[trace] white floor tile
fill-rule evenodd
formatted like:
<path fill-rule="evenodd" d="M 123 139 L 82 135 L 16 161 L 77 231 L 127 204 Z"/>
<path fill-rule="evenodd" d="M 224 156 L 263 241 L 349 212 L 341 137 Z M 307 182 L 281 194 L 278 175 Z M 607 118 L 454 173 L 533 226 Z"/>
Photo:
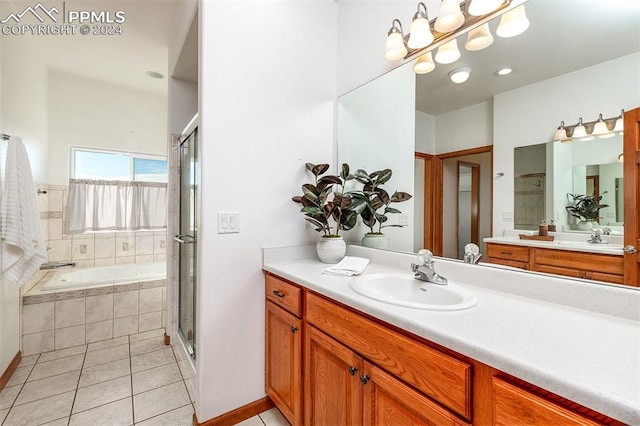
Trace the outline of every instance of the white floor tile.
<path fill-rule="evenodd" d="M 118 360 L 90 367 L 83 368 L 78 387 L 81 388 L 109 380 L 130 375 L 130 362 L 128 358 Z"/>
<path fill-rule="evenodd" d="M 132 374 L 133 391 L 134 395 L 170 384 L 182 381 L 182 377 L 176 363 L 173 363 L 164 365 Z"/>
<path fill-rule="evenodd" d="M 6 387 L 0 393 L 0 409 L 7 409 L 11 407 L 21 389 L 21 384 L 16 386 Z"/>
<path fill-rule="evenodd" d="M 4 410 L 0 410 L 0 422 L 1 424 L 4 420 L 6 416 L 9 411 L 9 409 L 2 409 Z"/>
<path fill-rule="evenodd" d="M 27 381 L 32 381 L 81 369 L 84 358 L 84 354 L 81 354 L 46 362 L 38 362 L 33 369 Z"/>
<path fill-rule="evenodd" d="M 134 419 L 136 423 L 158 415 L 166 413 L 175 409 L 186 405 L 190 405 L 190 401 L 184 384 L 181 380 L 180 382 L 159 388 L 143 393 L 134 396 Z"/>
<path fill-rule="evenodd" d="M 152 338 L 162 336 L 164 335 L 164 329 L 155 329 L 157 330 L 152 330 L 132 335 L 129 336 L 130 342 L 135 342 Z"/>
<path fill-rule="evenodd" d="M 75 391 L 72 391 L 38 400 L 22 405 L 13 407 L 8 414 L 5 420 L 4 424 L 14 426 L 29 426 L 38 425 L 56 420 L 69 415 L 70 413 Z"/>
<path fill-rule="evenodd" d="M 111 347 L 123 345 L 128 343 L 129 341 L 127 336 L 123 336 L 118 338 L 106 340 L 88 344 L 88 352 L 100 350 Z"/>
<path fill-rule="evenodd" d="M 21 363 L 20 361 L 19 367 L 29 366 L 30 365 L 34 365 L 38 359 L 40 355 L 41 354 L 34 354 L 36 355 L 25 356 L 21 358 Z"/>
<path fill-rule="evenodd" d="M 6 386 L 10 387 L 23 384 L 27 379 L 29 375 L 32 371 L 34 367 L 33 365 L 27 365 L 29 366 L 19 367 L 15 370 Z"/>
<path fill-rule="evenodd" d="M 243 421 L 239 423 L 235 424 L 235 426 L 264 426 L 264 424 L 259 415 L 250 418 Z"/>
<path fill-rule="evenodd" d="M 75 401 L 73 405 L 73 414 L 90 409 L 131 396 L 131 384 L 129 376 L 126 376 L 78 389 Z"/>
<path fill-rule="evenodd" d="M 175 357 L 171 348 L 167 347 L 168 348 L 131 357 L 131 363 L 132 373 L 134 373 L 159 366 L 174 362 L 176 362 Z"/>
<path fill-rule="evenodd" d="M 168 346 L 164 344 L 164 339 L 157 337 L 153 338 L 139 341 L 132 342 L 130 345 L 131 356 L 139 355 L 145 353 L 167 348 Z"/>
<path fill-rule="evenodd" d="M 80 374 L 80 370 L 70 372 L 38 380 L 27 382 L 23 387 L 15 402 L 15 405 L 20 405 L 59 394 L 77 389 L 78 379 Z"/>
<path fill-rule="evenodd" d="M 144 426 L 189 426 L 193 425 L 193 416 L 194 412 L 191 404 L 179 408 L 146 420 L 135 425 Z M 264 426 L 261 422 L 259 426 Z"/>
<path fill-rule="evenodd" d="M 45 423 L 39 426 L 67 426 L 69 421 L 69 417 L 68 416 L 63 418 L 49 422 Z"/>
<path fill-rule="evenodd" d="M 56 360 L 59 359 L 75 355 L 84 354 L 86 351 L 86 345 L 81 345 L 73 347 L 54 351 L 43 353 L 41 354 L 39 360 L 38 358 L 38 363 Z"/>
<path fill-rule="evenodd" d="M 71 415 L 69 426 L 107 425 L 112 426 L 127 426 L 133 424 L 132 399 L 130 397 L 118 401 L 99 406 L 95 408 L 75 414 Z"/>
<path fill-rule="evenodd" d="M 129 358 L 129 345 L 127 344 L 105 348 L 99 351 L 92 351 L 87 353 L 84 365 L 85 368 L 94 366 L 114 361 L 116 360 Z"/>
<path fill-rule="evenodd" d="M 274 407 L 271 409 L 264 412 L 259 415 L 266 426 L 289 426 L 288 422 L 278 409 Z"/>

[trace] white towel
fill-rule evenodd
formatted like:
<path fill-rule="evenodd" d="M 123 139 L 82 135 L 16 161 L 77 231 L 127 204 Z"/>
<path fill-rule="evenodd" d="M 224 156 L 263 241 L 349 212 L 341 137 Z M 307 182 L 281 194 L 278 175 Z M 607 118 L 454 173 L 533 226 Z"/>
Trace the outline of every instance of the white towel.
<path fill-rule="evenodd" d="M 1 221 L 0 236 L 2 240 L 2 269 L 3 277 L 7 280 L 21 286 L 38 271 L 40 266 L 46 259 L 46 253 L 40 223 L 36 194 L 27 152 L 20 138 L 12 136 L 8 142 L 5 166 L 4 185 L 0 210 Z"/>
<path fill-rule="evenodd" d="M 362 273 L 370 262 L 370 260 L 365 258 L 345 256 L 339 263 L 333 266 L 326 268 L 323 272 L 326 274 L 330 274 L 350 276 L 358 275 Z"/>

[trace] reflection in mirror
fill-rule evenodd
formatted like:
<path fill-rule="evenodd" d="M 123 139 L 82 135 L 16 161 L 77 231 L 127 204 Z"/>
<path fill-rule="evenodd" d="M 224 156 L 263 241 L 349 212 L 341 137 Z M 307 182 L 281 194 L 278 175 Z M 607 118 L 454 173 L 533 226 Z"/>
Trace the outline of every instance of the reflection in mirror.
<path fill-rule="evenodd" d="M 593 140 L 570 143 L 553 142 L 514 148 L 514 229 L 536 230 L 542 221 L 549 223 L 553 220 L 558 227 L 558 232 L 581 231 L 577 226 L 577 219 L 567 214 L 566 206 L 571 204 L 572 198 L 567 194 L 578 194 L 602 196 L 600 203 L 610 206 L 600 210 L 599 225 L 611 228 L 613 233 L 623 234 L 623 218 L 622 163 L 617 159 L 623 148 L 622 135 L 616 135 L 610 138 L 594 138 Z"/>

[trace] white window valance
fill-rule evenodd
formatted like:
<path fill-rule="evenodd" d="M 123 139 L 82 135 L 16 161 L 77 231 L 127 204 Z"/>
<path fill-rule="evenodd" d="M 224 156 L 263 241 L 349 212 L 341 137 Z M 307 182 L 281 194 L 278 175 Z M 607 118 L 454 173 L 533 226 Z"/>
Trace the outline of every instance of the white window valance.
<path fill-rule="evenodd" d="M 70 179 L 69 192 L 66 210 L 65 231 L 70 234 L 79 233 L 90 231 L 158 229 L 167 228 L 167 184 L 158 182 L 124 181 L 95 180 L 83 179 Z"/>

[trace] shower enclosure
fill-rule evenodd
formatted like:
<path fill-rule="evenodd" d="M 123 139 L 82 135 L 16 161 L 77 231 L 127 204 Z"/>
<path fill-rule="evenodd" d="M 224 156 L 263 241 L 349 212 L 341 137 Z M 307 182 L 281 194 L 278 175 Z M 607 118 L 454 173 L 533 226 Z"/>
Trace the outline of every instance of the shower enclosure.
<path fill-rule="evenodd" d="M 196 290 L 197 278 L 197 243 L 198 225 L 197 200 L 199 178 L 198 161 L 198 140 L 197 115 L 186 128 L 180 138 L 179 155 L 179 233 L 173 237 L 178 244 L 178 333 L 191 357 L 196 358 L 196 321 L 195 310 L 197 294 Z"/>

